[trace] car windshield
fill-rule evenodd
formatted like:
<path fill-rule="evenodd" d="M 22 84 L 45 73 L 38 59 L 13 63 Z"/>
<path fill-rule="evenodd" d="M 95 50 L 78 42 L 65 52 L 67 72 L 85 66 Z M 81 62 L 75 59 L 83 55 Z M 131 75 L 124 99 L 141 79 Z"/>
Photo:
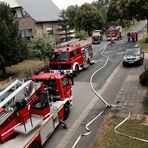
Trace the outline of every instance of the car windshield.
<path fill-rule="evenodd" d="M 68 54 L 69 56 L 68 52 L 53 52 L 55 53 L 51 53 L 50 57 L 51 55 L 51 59 L 49 60 L 58 62 L 63 61 L 68 61 Z"/>
<path fill-rule="evenodd" d="M 127 55 L 131 55 L 135 56 L 140 54 L 140 49 L 138 48 L 133 48 L 131 49 L 127 49 L 126 54 Z"/>

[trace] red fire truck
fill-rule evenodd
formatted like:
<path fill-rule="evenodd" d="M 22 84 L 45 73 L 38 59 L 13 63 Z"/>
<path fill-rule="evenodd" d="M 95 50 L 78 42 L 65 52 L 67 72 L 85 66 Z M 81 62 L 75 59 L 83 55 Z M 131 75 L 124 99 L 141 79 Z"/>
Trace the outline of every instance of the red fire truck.
<path fill-rule="evenodd" d="M 92 34 L 92 44 L 97 44 L 101 43 L 101 42 L 103 39 L 103 37 L 100 30 L 94 30 Z"/>
<path fill-rule="evenodd" d="M 78 42 L 70 43 L 69 41 L 66 45 L 66 43 L 61 47 L 58 49 L 56 49 L 49 54 L 50 56 L 50 62 L 49 64 L 50 68 L 50 72 L 52 73 L 57 72 L 62 70 L 63 71 L 66 73 L 69 73 L 75 75 L 75 76 L 78 75 L 79 71 L 82 69 L 87 68 L 92 61 L 93 53 L 92 48 L 92 44 L 85 41 L 80 41 Z"/>
<path fill-rule="evenodd" d="M 19 85 L 13 84 L 13 88 L 11 84 L 11 89 L 6 88 L 8 91 L 4 90 L 1 96 L 0 103 L 0 148 L 8 148 L 13 146 L 16 148 L 20 148 L 24 147 L 29 148 L 34 148 L 41 147 L 47 140 L 58 125 L 62 125 L 65 129 L 66 127 L 63 120 L 68 118 L 70 106 L 72 105 L 72 85 L 70 77 L 68 75 L 64 74 L 57 73 L 53 74 L 46 73 L 35 75 L 31 78 L 34 79 L 26 82 L 19 82 Z"/>
<path fill-rule="evenodd" d="M 119 40 L 117 39 L 121 38 L 122 34 L 122 26 L 111 26 L 107 29 L 106 34 L 106 36 L 108 41 L 113 40 Z"/>

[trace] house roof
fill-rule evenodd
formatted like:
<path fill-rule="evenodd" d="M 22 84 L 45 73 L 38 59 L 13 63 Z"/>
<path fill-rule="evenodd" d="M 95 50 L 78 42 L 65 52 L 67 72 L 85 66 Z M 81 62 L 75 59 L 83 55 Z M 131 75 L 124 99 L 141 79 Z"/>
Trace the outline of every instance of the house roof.
<path fill-rule="evenodd" d="M 8 1 L 8 3 L 12 1 L 16 1 L 16 3 L 18 3 L 32 18 L 37 22 L 41 22 L 56 21 L 60 19 L 59 16 L 60 11 L 56 5 L 51 1 L 53 0 L 5 0 L 3 1 Z M 14 5 L 10 5 L 12 9 L 12 7 Z"/>

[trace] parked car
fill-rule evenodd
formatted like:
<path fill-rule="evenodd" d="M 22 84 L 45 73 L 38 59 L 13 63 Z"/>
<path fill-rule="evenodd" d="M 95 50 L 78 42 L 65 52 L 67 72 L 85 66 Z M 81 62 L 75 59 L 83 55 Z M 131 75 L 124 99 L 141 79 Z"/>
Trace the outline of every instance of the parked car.
<path fill-rule="evenodd" d="M 144 53 L 142 47 L 138 45 L 135 45 L 134 47 L 126 49 L 123 59 L 123 64 L 124 68 L 125 66 L 135 64 L 142 65 L 144 60 Z"/>

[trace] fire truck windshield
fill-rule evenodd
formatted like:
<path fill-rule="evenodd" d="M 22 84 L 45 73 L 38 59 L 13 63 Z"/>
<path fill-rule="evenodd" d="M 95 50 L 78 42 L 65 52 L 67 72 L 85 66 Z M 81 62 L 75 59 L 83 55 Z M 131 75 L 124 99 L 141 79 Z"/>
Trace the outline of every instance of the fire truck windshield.
<path fill-rule="evenodd" d="M 49 60 L 53 62 L 54 61 L 58 62 L 63 61 L 68 61 L 69 55 L 68 57 L 69 53 L 67 52 L 55 52 L 51 53 L 50 57 L 52 58 Z"/>

